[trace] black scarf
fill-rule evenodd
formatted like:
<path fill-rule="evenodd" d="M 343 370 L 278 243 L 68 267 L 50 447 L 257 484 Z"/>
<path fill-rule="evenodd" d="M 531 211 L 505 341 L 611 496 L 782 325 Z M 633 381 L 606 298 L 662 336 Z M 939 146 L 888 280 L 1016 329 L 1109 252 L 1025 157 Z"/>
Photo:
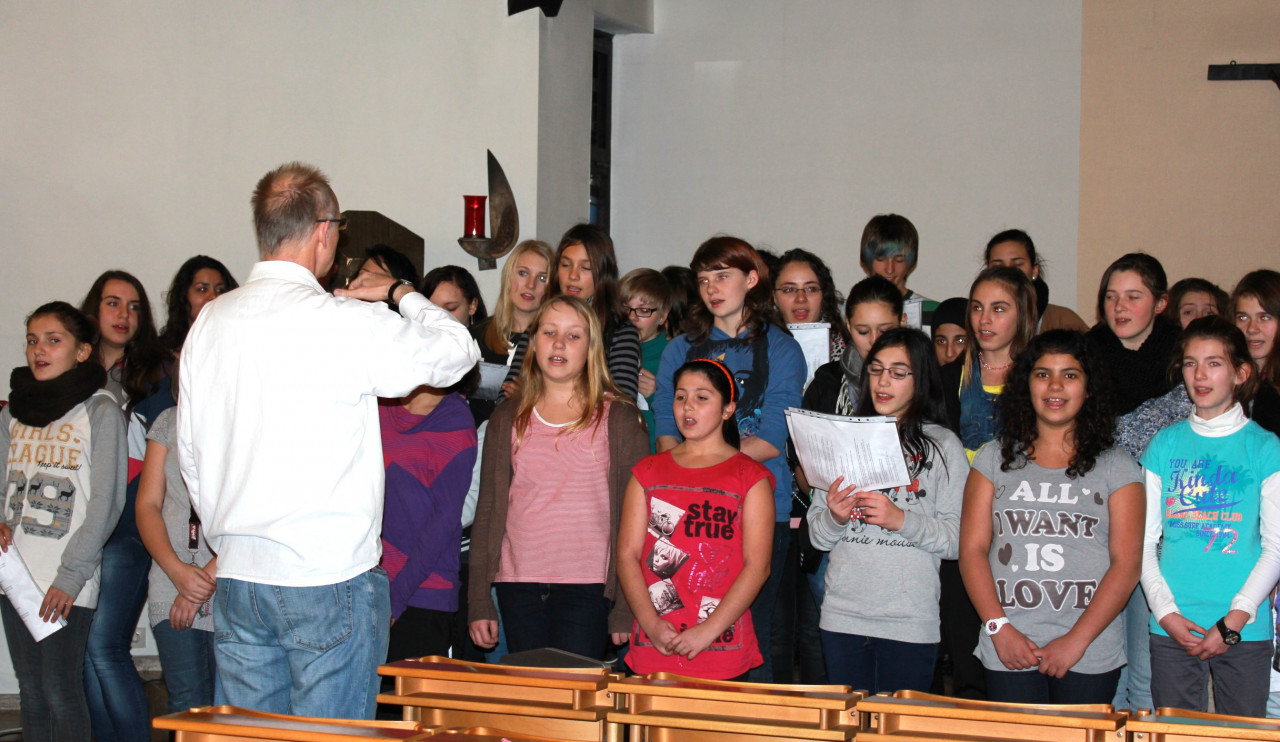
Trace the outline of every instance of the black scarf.
<path fill-rule="evenodd" d="M 106 383 L 106 372 L 102 366 L 91 361 L 83 363 L 53 379 L 45 381 L 36 380 L 28 366 L 15 367 L 11 375 L 11 394 L 9 406 L 14 418 L 28 426 L 42 428 L 63 416 L 75 406 L 87 399 Z"/>
<path fill-rule="evenodd" d="M 1128 350 L 1105 322 L 1098 324 L 1088 333 L 1109 373 L 1112 390 L 1112 413 L 1118 417 L 1131 411 L 1148 399 L 1166 394 L 1172 387 L 1169 372 L 1173 352 L 1181 333 L 1181 328 L 1160 316 L 1156 316 L 1152 331 L 1138 350 Z"/>

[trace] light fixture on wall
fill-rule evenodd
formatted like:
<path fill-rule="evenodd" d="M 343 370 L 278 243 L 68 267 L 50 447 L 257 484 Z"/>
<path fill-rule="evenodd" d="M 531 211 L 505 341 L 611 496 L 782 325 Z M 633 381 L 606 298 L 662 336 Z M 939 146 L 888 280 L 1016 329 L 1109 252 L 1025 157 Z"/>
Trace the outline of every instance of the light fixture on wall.
<path fill-rule="evenodd" d="M 516 243 L 519 233 L 519 223 L 518 212 L 510 185 L 501 166 L 491 151 L 487 151 L 489 193 L 487 197 L 483 196 L 464 195 L 464 236 L 458 239 L 459 246 L 470 255 L 478 259 L 480 270 L 496 269 L 496 259 L 505 255 Z M 484 207 L 488 200 L 492 237 L 485 237 Z"/>

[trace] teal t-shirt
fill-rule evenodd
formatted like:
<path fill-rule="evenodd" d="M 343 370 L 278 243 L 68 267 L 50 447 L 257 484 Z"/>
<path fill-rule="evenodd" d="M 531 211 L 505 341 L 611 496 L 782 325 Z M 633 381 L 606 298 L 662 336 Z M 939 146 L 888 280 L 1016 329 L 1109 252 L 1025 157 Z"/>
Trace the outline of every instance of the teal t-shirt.
<path fill-rule="evenodd" d="M 1261 554 L 1260 511 L 1262 482 L 1280 469 L 1280 439 L 1251 421 L 1230 435 L 1214 438 L 1195 433 L 1187 419 L 1158 432 L 1142 457 L 1142 466 L 1160 477 L 1163 532 L 1159 561 L 1161 571 L 1182 616 L 1207 628 L 1229 612 L 1231 600 L 1243 586 Z M 1256 620 L 1241 629 L 1242 640 L 1272 640 L 1272 629 L 1268 620 Z M 1167 637 L 1153 616 L 1150 622 L 1150 632 Z"/>
<path fill-rule="evenodd" d="M 656 336 L 649 340 L 641 343 L 641 368 L 650 372 L 657 376 L 662 355 L 670 339 L 663 332 L 659 332 Z M 644 398 L 648 408 L 642 411 L 642 417 L 649 432 L 650 446 L 651 453 L 656 453 L 656 427 L 653 409 L 654 394 Z"/>

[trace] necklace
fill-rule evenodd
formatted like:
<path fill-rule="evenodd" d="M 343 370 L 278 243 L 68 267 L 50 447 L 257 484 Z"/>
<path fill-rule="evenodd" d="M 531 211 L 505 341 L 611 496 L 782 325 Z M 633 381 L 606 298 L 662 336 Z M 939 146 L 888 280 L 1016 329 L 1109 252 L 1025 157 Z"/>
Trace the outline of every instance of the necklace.
<path fill-rule="evenodd" d="M 1014 364 L 1013 361 L 1000 366 L 991 366 L 986 363 L 983 358 L 983 351 L 978 351 L 978 358 L 981 366 L 984 370 L 991 371 L 1004 371 L 1008 369 Z"/>

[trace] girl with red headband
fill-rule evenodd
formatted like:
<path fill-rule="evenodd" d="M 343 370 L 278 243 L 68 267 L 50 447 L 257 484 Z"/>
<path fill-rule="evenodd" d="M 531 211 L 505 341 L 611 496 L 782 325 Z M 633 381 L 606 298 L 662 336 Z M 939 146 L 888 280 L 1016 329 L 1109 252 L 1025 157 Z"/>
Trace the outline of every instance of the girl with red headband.
<path fill-rule="evenodd" d="M 674 375 L 674 416 L 684 440 L 670 450 L 643 459 L 634 468 L 625 494 L 618 540 L 618 579 L 636 618 L 626 662 L 636 673 L 671 672 L 709 679 L 744 679 L 748 670 L 762 663 L 749 608 L 768 575 L 773 531 L 773 477 L 765 467 L 739 450 L 734 376 L 726 366 L 708 358 L 686 362 Z"/>

